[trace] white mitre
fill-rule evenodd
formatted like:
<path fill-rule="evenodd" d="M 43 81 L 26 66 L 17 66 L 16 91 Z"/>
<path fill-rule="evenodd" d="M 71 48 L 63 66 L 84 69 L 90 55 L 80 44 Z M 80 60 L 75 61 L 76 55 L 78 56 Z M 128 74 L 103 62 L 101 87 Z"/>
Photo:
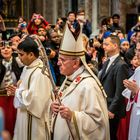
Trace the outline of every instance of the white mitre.
<path fill-rule="evenodd" d="M 60 54 L 70 56 L 76 56 L 80 58 L 83 64 L 90 74 L 96 81 L 98 85 L 102 91 L 102 92 L 106 98 L 106 94 L 100 82 L 96 76 L 89 67 L 86 62 L 85 55 L 85 51 L 83 42 L 82 37 L 82 26 L 80 26 L 80 32 L 77 38 L 75 39 L 74 35 L 73 34 L 70 30 L 67 23 L 66 24 L 65 29 L 63 37 L 60 48 L 59 53 Z"/>
<path fill-rule="evenodd" d="M 72 33 L 69 28 L 67 22 L 66 24 L 64 34 L 61 44 L 60 50 L 59 53 L 64 55 L 75 56 L 81 56 L 85 55 L 85 51 L 83 45 L 82 37 L 82 33 L 80 29 L 80 32 L 76 40 L 74 36 Z"/>

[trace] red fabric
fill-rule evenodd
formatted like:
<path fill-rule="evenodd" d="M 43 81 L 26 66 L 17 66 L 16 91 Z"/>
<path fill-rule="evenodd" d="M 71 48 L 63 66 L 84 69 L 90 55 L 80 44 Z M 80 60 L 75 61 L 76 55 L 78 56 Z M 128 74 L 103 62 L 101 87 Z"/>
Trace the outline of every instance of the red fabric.
<path fill-rule="evenodd" d="M 126 112 L 126 116 L 120 120 L 120 121 L 118 129 L 117 136 L 118 140 L 128 140 L 129 127 L 130 119 L 131 112 L 132 108 L 132 105 L 130 111 Z M 127 101 L 126 99 L 126 103 L 127 105 Z"/>
<path fill-rule="evenodd" d="M 10 132 L 11 136 L 13 136 L 15 124 L 16 118 L 16 110 L 13 105 L 13 101 L 14 97 L 10 96 L 11 97 L 7 96 L 0 96 L 0 107 L 2 107 L 4 114 L 4 118 L 5 130 L 8 130 Z"/>
<path fill-rule="evenodd" d="M 46 28 L 48 24 L 49 23 L 45 20 L 43 20 L 41 24 L 37 26 L 38 25 L 35 25 L 33 21 L 30 21 L 28 24 L 27 29 L 30 35 L 31 34 L 37 34 L 38 32 L 39 27 Z"/>

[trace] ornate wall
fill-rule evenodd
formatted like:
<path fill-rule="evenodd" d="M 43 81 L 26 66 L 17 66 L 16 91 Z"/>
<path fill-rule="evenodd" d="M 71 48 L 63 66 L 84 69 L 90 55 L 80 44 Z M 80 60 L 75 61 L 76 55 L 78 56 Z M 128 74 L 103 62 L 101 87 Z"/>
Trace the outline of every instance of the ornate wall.
<path fill-rule="evenodd" d="M 64 17 L 71 9 L 75 8 L 72 0 L 0 0 L 0 13 L 2 13 L 4 17 L 7 26 L 12 27 L 16 26 L 17 18 L 20 16 L 22 16 L 29 20 L 34 12 L 39 13 L 41 13 L 49 22 L 50 23 L 54 24 L 56 21 L 57 17 Z M 110 16 L 114 13 L 117 13 L 121 15 L 121 23 L 124 27 L 126 23 L 126 18 L 128 14 L 137 14 L 138 12 L 137 8 L 140 4 L 140 0 L 77 0 L 77 9 L 81 8 L 85 10 L 86 16 L 92 23 L 93 30 L 96 30 L 98 24 L 100 20 L 101 19 L 106 16 Z"/>

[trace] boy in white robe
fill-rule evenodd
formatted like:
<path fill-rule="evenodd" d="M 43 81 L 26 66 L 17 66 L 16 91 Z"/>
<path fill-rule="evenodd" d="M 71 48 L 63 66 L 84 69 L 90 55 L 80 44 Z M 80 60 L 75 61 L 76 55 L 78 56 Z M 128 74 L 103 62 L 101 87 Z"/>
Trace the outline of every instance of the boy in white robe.
<path fill-rule="evenodd" d="M 14 140 L 49 140 L 50 138 L 49 123 L 48 110 L 48 106 L 50 99 L 51 90 L 51 85 L 50 80 L 47 75 L 46 75 L 42 74 L 42 69 L 43 65 L 42 61 L 38 58 L 39 56 L 39 51 L 38 47 L 36 43 L 32 38 L 26 36 L 25 40 L 18 45 L 18 51 L 19 57 L 21 61 L 25 66 L 22 73 L 20 80 L 17 87 L 13 86 L 9 87 L 8 91 L 9 95 L 13 94 L 15 90 L 14 106 L 18 109 L 16 123 L 14 134 Z M 47 70 L 46 73 L 47 74 Z"/>
<path fill-rule="evenodd" d="M 140 66 L 138 67 L 137 67 L 134 73 L 130 78 L 129 80 L 124 80 L 124 86 L 127 88 L 122 92 L 123 96 L 124 96 L 128 99 L 128 103 L 126 109 L 128 112 L 131 108 L 132 105 L 132 108 L 130 120 L 129 131 L 128 140 L 140 140 Z M 139 62 L 140 64 L 140 41 L 138 44 L 137 42 L 136 49 L 136 54 Z M 132 99 L 133 97 L 133 101 Z"/>

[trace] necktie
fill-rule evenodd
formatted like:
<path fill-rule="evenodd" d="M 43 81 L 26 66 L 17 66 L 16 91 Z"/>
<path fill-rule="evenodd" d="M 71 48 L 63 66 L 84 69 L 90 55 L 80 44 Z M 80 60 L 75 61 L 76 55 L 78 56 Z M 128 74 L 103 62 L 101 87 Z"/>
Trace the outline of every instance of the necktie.
<path fill-rule="evenodd" d="M 110 59 L 109 59 L 104 63 L 103 68 L 103 72 L 105 73 L 107 68 L 110 61 Z"/>
<path fill-rule="evenodd" d="M 106 69 L 110 61 L 110 59 L 108 59 L 104 64 L 102 70 L 100 77 L 99 75 L 100 80 L 103 78 L 106 72 Z"/>
<path fill-rule="evenodd" d="M 106 71 L 104 72 L 107 72 L 110 66 L 110 62 L 109 64 L 110 60 L 109 58 L 107 61 Z"/>

